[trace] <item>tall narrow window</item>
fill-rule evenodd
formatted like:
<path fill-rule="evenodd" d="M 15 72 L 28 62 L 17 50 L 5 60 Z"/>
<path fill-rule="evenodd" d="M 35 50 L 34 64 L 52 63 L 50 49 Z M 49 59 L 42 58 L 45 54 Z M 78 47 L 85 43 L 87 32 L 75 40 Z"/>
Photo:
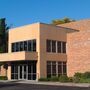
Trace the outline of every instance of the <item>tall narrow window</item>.
<path fill-rule="evenodd" d="M 46 46 L 47 52 L 51 52 L 51 40 L 47 40 L 46 42 Z"/>
<path fill-rule="evenodd" d="M 33 47 L 32 46 L 33 50 L 31 51 L 36 51 L 36 40 L 34 40 L 32 41 L 32 45 Z"/>
<path fill-rule="evenodd" d="M 56 62 L 54 60 L 52 63 L 52 76 L 56 76 Z"/>
<path fill-rule="evenodd" d="M 27 51 L 27 41 L 24 41 L 24 51 Z"/>
<path fill-rule="evenodd" d="M 16 46 L 15 48 L 15 43 L 12 43 L 12 52 L 13 52 L 17 51 L 15 50 Z"/>
<path fill-rule="evenodd" d="M 28 51 L 32 51 L 32 50 L 31 47 L 32 49 L 31 44 L 31 40 L 29 40 L 28 43 Z"/>
<path fill-rule="evenodd" d="M 24 49 L 24 43 L 22 42 L 20 42 L 20 51 L 23 51 Z"/>
<path fill-rule="evenodd" d="M 62 62 L 58 62 L 58 76 L 62 75 L 62 68 L 63 70 L 62 66 Z"/>
<path fill-rule="evenodd" d="M 16 52 L 20 51 L 19 50 L 19 43 L 17 41 L 16 46 Z"/>
<path fill-rule="evenodd" d="M 47 61 L 47 77 L 51 77 L 52 76 L 51 73 L 52 73 L 51 66 L 51 62 L 49 61 Z"/>
<path fill-rule="evenodd" d="M 52 40 L 52 52 L 56 52 L 56 41 Z"/>
<path fill-rule="evenodd" d="M 57 52 L 60 53 L 61 53 L 61 42 L 59 40 L 57 43 Z"/>
<path fill-rule="evenodd" d="M 67 71 L 66 70 L 66 62 L 62 62 L 63 66 L 63 73 L 65 76 Z"/>
<path fill-rule="evenodd" d="M 66 53 L 66 42 L 62 42 L 62 52 L 65 53 Z"/>

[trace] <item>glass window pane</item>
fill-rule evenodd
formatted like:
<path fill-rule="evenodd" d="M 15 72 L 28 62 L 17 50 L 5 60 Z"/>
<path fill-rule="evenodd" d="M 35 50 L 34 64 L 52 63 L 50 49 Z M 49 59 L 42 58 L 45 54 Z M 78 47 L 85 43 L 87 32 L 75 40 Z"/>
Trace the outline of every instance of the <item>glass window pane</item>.
<path fill-rule="evenodd" d="M 46 46 L 47 52 L 51 52 L 51 40 L 47 40 L 46 42 Z"/>
<path fill-rule="evenodd" d="M 11 79 L 14 79 L 14 74 L 11 74 Z"/>
<path fill-rule="evenodd" d="M 47 61 L 47 65 L 51 65 L 51 61 Z"/>
<path fill-rule="evenodd" d="M 16 52 L 19 51 L 19 42 L 17 42 L 16 45 Z"/>
<path fill-rule="evenodd" d="M 12 65 L 11 68 L 11 73 L 14 73 L 14 65 Z"/>
<path fill-rule="evenodd" d="M 66 53 L 66 42 L 62 42 L 62 49 L 63 51 L 61 52 Z"/>
<path fill-rule="evenodd" d="M 22 42 L 20 42 L 20 51 L 23 51 L 24 49 L 24 43 Z"/>
<path fill-rule="evenodd" d="M 52 74 L 56 74 L 56 65 L 52 65 Z"/>
<path fill-rule="evenodd" d="M 36 51 L 36 40 L 32 40 L 33 50 L 34 51 Z"/>
<path fill-rule="evenodd" d="M 62 65 L 58 65 L 58 73 L 61 74 L 62 74 Z"/>
<path fill-rule="evenodd" d="M 66 71 L 66 65 L 63 65 L 63 72 L 65 75 Z"/>
<path fill-rule="evenodd" d="M 28 43 L 28 51 L 32 51 L 31 48 L 31 40 L 29 40 Z"/>
<path fill-rule="evenodd" d="M 52 52 L 56 52 L 56 41 L 52 41 Z"/>
<path fill-rule="evenodd" d="M 12 43 L 12 52 L 15 52 L 15 43 Z"/>
<path fill-rule="evenodd" d="M 61 53 L 61 42 L 59 40 L 57 43 L 57 52 L 60 53 Z"/>
<path fill-rule="evenodd" d="M 27 41 L 24 41 L 24 51 L 27 51 Z"/>
<path fill-rule="evenodd" d="M 14 67 L 15 72 L 13 73 L 18 73 L 18 66 L 14 66 Z"/>
<path fill-rule="evenodd" d="M 47 74 L 51 74 L 51 65 L 47 65 Z"/>

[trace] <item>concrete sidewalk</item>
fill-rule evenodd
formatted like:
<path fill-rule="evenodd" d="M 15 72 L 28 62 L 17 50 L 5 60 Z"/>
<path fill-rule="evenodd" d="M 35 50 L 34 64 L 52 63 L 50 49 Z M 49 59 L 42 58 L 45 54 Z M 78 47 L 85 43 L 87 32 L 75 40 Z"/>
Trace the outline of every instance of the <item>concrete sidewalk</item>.
<path fill-rule="evenodd" d="M 7 80 L 0 80 L 0 82 L 4 82 L 9 83 L 7 82 L 12 83 L 10 82 L 15 83 L 21 83 L 25 84 L 23 83 L 28 84 L 36 84 L 43 85 L 47 85 L 60 86 L 67 86 L 80 87 L 90 87 L 90 83 L 67 83 L 53 82 L 45 82 L 35 81 L 31 80 L 33 81 L 29 80 L 9 80 L 11 81 Z"/>

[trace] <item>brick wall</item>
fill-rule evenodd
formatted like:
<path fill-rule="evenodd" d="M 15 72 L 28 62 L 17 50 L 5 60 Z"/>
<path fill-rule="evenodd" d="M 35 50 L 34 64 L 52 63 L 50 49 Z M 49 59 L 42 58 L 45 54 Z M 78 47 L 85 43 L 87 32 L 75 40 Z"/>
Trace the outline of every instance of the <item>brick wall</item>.
<path fill-rule="evenodd" d="M 90 30 L 83 30 L 85 31 L 75 32 L 67 35 L 67 72 L 68 76 L 72 76 L 77 72 L 83 72 L 90 71 Z"/>

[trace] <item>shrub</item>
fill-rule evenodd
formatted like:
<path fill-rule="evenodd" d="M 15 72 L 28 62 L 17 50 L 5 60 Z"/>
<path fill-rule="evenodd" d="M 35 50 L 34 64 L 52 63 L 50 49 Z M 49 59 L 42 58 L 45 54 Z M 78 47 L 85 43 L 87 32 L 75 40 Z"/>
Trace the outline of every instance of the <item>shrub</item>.
<path fill-rule="evenodd" d="M 86 79 L 90 78 L 90 72 L 86 72 L 84 73 L 83 74 L 83 78 L 87 78 Z"/>
<path fill-rule="evenodd" d="M 71 82 L 73 82 L 73 77 L 68 77 L 68 81 Z"/>
<path fill-rule="evenodd" d="M 83 74 L 84 73 L 77 73 L 79 72 L 75 73 L 74 77 L 78 78 L 82 78 Z"/>
<path fill-rule="evenodd" d="M 90 78 L 86 79 L 85 78 L 81 78 L 80 81 L 80 83 L 90 83 Z"/>
<path fill-rule="evenodd" d="M 73 77 L 73 82 L 75 83 L 79 83 L 80 82 L 80 78 L 77 77 Z"/>
<path fill-rule="evenodd" d="M 7 77 L 5 76 L 0 76 L 0 80 L 7 80 Z"/>
<path fill-rule="evenodd" d="M 49 78 L 40 78 L 39 81 L 49 81 Z"/>
<path fill-rule="evenodd" d="M 56 76 L 52 76 L 50 79 L 50 81 L 59 81 L 59 78 Z"/>
<path fill-rule="evenodd" d="M 59 81 L 62 82 L 69 82 L 69 78 L 65 75 L 63 75 L 59 77 Z"/>

